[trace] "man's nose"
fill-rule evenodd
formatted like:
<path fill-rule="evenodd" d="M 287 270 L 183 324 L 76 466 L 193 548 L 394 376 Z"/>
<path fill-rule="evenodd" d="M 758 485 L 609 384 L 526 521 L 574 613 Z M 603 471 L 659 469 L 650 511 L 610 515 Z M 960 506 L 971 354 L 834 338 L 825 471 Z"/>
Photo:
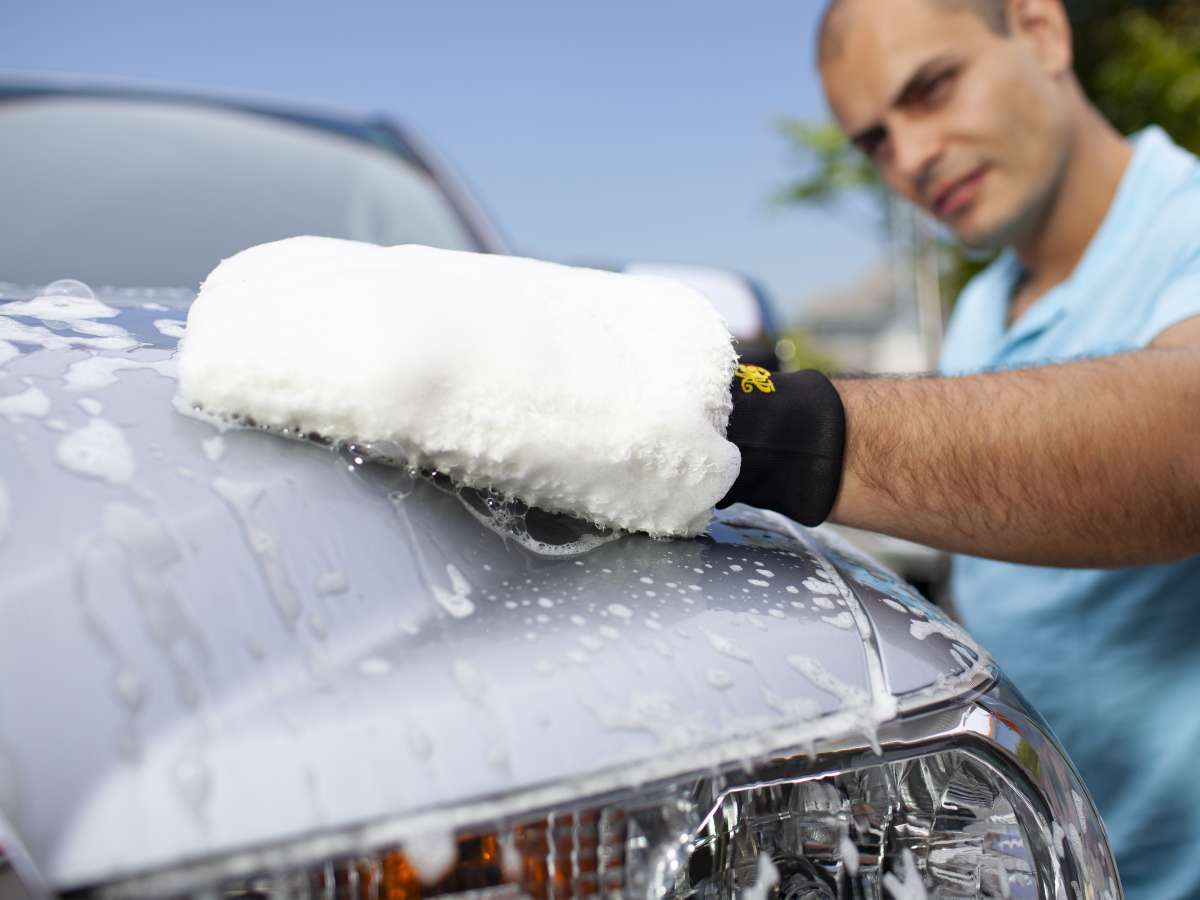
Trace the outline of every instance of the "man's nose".
<path fill-rule="evenodd" d="M 943 139 L 933 123 L 909 121 L 892 125 L 892 163 L 895 174 L 915 199 L 926 204 L 931 203 L 933 199 L 930 194 L 933 188 L 934 174 L 943 153 Z"/>

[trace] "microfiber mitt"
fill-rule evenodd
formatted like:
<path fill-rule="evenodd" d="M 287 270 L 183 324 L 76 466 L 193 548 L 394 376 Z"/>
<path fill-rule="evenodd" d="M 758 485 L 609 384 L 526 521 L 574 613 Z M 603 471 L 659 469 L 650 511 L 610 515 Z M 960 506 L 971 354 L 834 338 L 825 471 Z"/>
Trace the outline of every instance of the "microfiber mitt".
<path fill-rule="evenodd" d="M 602 525 L 666 536 L 696 535 L 738 474 L 740 454 L 724 437 L 731 409 L 730 382 L 737 360 L 727 328 L 703 294 L 671 279 L 614 273 L 528 259 L 404 245 L 392 247 L 318 237 L 298 237 L 249 248 L 220 263 L 204 282 L 191 309 L 179 359 L 179 390 L 183 400 L 215 415 L 252 418 L 259 425 L 382 447 L 410 465 L 436 469 L 463 485 L 488 488 L 550 511 L 569 513 Z"/>

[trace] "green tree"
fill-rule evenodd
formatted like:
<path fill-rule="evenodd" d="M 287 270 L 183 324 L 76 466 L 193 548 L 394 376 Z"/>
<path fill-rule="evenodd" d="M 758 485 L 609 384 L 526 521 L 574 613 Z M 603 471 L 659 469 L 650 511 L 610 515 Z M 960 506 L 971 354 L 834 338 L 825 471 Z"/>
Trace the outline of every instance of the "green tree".
<path fill-rule="evenodd" d="M 1200 6 L 1193 0 L 1066 0 L 1075 33 L 1076 71 L 1085 90 L 1103 113 L 1124 133 L 1131 133 L 1152 124 L 1160 125 L 1181 145 L 1200 155 Z M 874 203 L 880 228 L 888 227 L 886 192 L 874 167 L 857 152 L 836 125 L 784 119 L 779 129 L 794 151 L 800 174 L 777 193 L 778 203 L 840 205 L 850 196 L 865 197 Z M 943 294 L 952 302 L 965 282 L 987 261 L 969 256 L 955 244 L 944 245 Z"/>

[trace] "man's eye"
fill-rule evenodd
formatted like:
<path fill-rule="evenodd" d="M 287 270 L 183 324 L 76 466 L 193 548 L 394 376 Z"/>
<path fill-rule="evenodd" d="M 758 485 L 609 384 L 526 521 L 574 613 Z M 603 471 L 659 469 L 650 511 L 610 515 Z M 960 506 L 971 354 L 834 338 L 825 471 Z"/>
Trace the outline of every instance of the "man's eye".
<path fill-rule="evenodd" d="M 867 158 L 873 160 L 877 159 L 883 146 L 884 142 L 882 138 L 878 138 L 864 142 L 860 149 Z"/>
<path fill-rule="evenodd" d="M 886 140 L 886 132 L 881 129 L 877 129 L 856 138 L 853 142 L 855 147 L 862 155 L 871 160 L 876 160 Z"/>
<path fill-rule="evenodd" d="M 954 70 L 948 70 L 935 76 L 926 83 L 920 93 L 920 100 L 927 104 L 940 102 L 946 97 L 952 84 L 954 76 L 958 73 Z"/>

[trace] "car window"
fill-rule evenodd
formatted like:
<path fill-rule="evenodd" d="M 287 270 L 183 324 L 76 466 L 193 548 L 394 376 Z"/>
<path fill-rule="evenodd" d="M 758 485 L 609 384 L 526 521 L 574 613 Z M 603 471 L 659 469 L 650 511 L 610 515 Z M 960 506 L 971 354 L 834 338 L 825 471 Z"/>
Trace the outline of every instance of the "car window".
<path fill-rule="evenodd" d="M 196 286 L 221 259 L 251 245 L 304 233 L 392 244 L 414 242 L 451 249 L 480 249 L 435 181 L 424 170 L 384 148 L 316 128 L 241 111 L 155 101 L 106 98 L 55 97 L 9 102 L 0 107 L 0 196 L 5 214 L 0 217 L 0 282 L 34 286 L 70 276 L 94 286 Z"/>

